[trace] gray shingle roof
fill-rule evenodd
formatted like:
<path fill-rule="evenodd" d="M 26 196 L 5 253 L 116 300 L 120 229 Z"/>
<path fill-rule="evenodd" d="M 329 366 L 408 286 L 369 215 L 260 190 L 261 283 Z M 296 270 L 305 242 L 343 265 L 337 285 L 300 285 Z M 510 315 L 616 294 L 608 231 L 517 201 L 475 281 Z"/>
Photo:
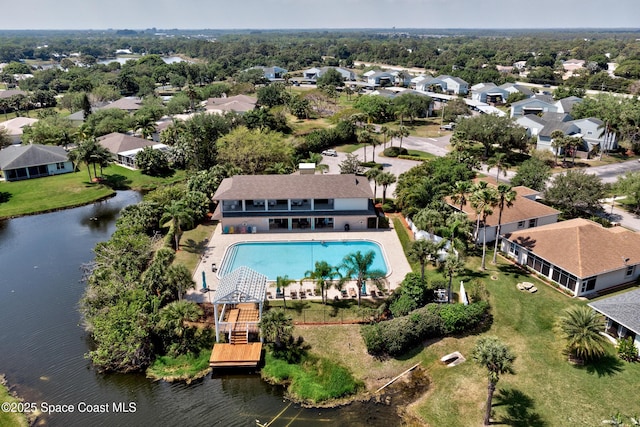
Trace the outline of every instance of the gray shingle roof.
<path fill-rule="evenodd" d="M 548 120 L 543 128 L 539 131 L 539 136 L 550 137 L 552 133 L 556 130 L 562 131 L 566 135 L 572 135 L 580 133 L 580 129 L 576 125 L 571 122 L 565 122 L 554 120 Z"/>
<path fill-rule="evenodd" d="M 320 199 L 359 198 L 373 198 L 373 193 L 369 183 L 366 178 L 350 174 L 341 175 L 240 175 L 225 179 L 221 183 L 213 198 L 215 200 L 288 199 L 301 199 L 316 198 Z"/>
<path fill-rule="evenodd" d="M 616 322 L 631 330 L 637 334 L 640 334 L 640 288 L 632 291 L 627 292 L 587 304 L 595 310 L 612 319 Z"/>
<path fill-rule="evenodd" d="M 68 161 L 67 153 L 62 147 L 33 144 L 21 146 L 10 146 L 0 151 L 0 169 L 5 170 L 44 165 L 55 163 Z"/>

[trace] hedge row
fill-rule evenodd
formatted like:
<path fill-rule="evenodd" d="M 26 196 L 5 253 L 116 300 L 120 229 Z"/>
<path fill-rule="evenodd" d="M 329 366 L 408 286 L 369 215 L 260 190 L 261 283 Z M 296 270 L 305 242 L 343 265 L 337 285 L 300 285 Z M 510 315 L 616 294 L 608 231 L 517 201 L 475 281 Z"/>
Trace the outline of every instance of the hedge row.
<path fill-rule="evenodd" d="M 482 321 L 488 313 L 489 305 L 485 300 L 465 306 L 460 304 L 429 304 L 419 309 L 412 311 L 409 315 L 370 325 L 363 326 L 361 331 L 368 352 L 373 355 L 385 355 L 398 356 L 403 354 L 418 345 L 426 339 L 440 337 L 452 334 L 458 334 L 476 328 Z"/>

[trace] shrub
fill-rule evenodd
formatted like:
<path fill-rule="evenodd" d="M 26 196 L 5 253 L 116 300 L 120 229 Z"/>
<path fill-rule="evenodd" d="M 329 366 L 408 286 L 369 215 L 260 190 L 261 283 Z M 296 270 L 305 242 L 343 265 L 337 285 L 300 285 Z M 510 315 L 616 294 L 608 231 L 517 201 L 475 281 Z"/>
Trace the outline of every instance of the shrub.
<path fill-rule="evenodd" d="M 386 354 L 393 356 L 401 355 L 418 345 L 424 340 L 428 338 L 438 337 L 453 333 L 460 333 L 475 328 L 484 318 L 489 306 L 485 301 L 466 306 L 462 305 L 446 305 L 430 304 L 411 312 L 406 316 L 379 323 L 375 325 L 363 326 L 361 332 L 368 352 L 375 355 Z M 408 304 L 408 299 L 405 295 L 401 295 L 392 305 Z"/>
<path fill-rule="evenodd" d="M 618 340 L 617 352 L 619 357 L 624 360 L 630 362 L 635 361 L 638 357 L 638 350 L 635 346 L 632 338 L 630 337 Z"/>
<path fill-rule="evenodd" d="M 394 317 L 399 317 L 404 316 L 419 307 L 415 299 L 411 297 L 408 293 L 404 293 L 398 298 L 392 302 L 389 308 Z"/>
<path fill-rule="evenodd" d="M 389 157 L 396 157 L 400 155 L 406 155 L 408 154 L 408 150 L 406 148 L 402 148 L 393 146 L 393 147 L 386 148 L 383 152 L 384 156 Z"/>

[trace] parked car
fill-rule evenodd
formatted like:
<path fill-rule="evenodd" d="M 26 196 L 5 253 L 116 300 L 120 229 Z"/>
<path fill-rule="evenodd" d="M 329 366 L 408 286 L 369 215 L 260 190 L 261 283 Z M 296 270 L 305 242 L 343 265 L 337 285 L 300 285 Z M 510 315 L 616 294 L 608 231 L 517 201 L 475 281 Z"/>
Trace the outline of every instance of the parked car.
<path fill-rule="evenodd" d="M 451 122 L 447 124 L 445 124 L 440 126 L 440 130 L 444 130 L 451 131 L 455 128 L 455 123 Z"/>
<path fill-rule="evenodd" d="M 338 155 L 336 150 L 332 149 L 329 149 L 322 151 L 321 154 L 327 156 L 337 157 Z"/>

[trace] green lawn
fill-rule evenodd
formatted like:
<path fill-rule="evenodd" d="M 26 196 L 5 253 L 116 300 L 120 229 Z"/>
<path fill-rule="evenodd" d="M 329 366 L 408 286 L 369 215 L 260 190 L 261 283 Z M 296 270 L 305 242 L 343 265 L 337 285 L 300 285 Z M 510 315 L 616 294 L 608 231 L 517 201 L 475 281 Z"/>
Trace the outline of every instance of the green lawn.
<path fill-rule="evenodd" d="M 12 412 L 8 410 L 0 410 L 0 427 L 19 427 L 23 426 L 25 427 L 29 424 L 25 415 L 19 412 Z M 16 403 L 20 401 L 11 395 L 10 395 L 7 389 L 3 384 L 3 378 L 4 377 L 0 376 L 0 403 Z"/>
<path fill-rule="evenodd" d="M 12 182 L 0 182 L 0 219 L 49 211 L 88 204 L 92 202 L 113 195 L 115 189 L 126 189 L 149 190 L 161 185 L 173 183 L 183 180 L 185 175 L 183 171 L 178 171 L 170 177 L 160 178 L 151 177 L 116 165 L 112 165 L 104 169 L 103 174 L 106 179 L 105 183 L 91 183 L 85 169 L 81 165 L 81 170 L 77 172 L 41 178 Z"/>
<path fill-rule="evenodd" d="M 424 397 L 410 407 L 412 411 L 429 425 L 474 426 L 481 425 L 486 394 L 486 373 L 470 359 L 470 353 L 478 337 L 483 334 L 495 335 L 508 344 L 516 355 L 515 375 L 502 375 L 494 399 L 495 420 L 501 425 L 524 426 L 601 425 L 603 420 L 618 412 L 629 416 L 640 414 L 638 387 L 640 383 L 640 363 L 631 364 L 617 359 L 613 346 L 608 346 L 610 354 L 597 364 L 580 367 L 569 364 L 562 352 L 563 343 L 552 327 L 558 315 L 565 307 L 586 302 L 573 299 L 532 278 L 526 280 L 535 282 L 539 291 L 534 295 L 517 290 L 516 283 L 525 279 L 523 272 L 500 258 L 498 267 L 487 263 L 488 271 L 479 272 L 480 259 L 469 257 L 467 264 L 468 270 L 460 277 L 454 278 L 454 283 L 480 278 L 489 291 L 492 307 L 493 323 L 488 331 L 481 334 L 454 338 L 450 337 L 426 343 L 424 347 L 397 359 L 379 360 L 367 354 L 357 325 L 339 325 L 327 327 L 299 326 L 295 329 L 312 347 L 312 352 L 331 357 L 339 357 L 357 378 L 365 382 L 368 388 L 379 387 L 384 380 L 393 377 L 419 361 L 431 378 L 431 389 Z M 454 351 L 460 351 L 468 360 L 459 366 L 448 368 L 439 362 L 439 358 Z"/>
<path fill-rule="evenodd" d="M 208 242 L 212 235 L 217 225 L 217 221 L 198 224 L 196 228 L 184 232 L 180 240 L 180 251 L 176 252 L 176 256 L 174 260 L 174 264 L 184 264 L 190 271 L 194 272 L 203 254 Z"/>

